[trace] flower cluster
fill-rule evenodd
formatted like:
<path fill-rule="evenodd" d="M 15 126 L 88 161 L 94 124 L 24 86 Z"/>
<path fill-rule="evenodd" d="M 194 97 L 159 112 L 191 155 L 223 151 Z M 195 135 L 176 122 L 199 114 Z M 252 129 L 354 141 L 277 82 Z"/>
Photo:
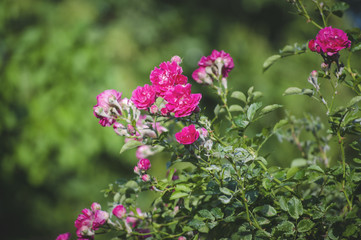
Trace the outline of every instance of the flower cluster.
<path fill-rule="evenodd" d="M 134 172 L 139 175 L 144 182 L 149 182 L 151 180 L 150 175 L 145 172 L 147 171 L 151 168 L 151 164 L 149 160 L 147 159 L 140 159 L 137 164 L 138 165 L 134 167 Z"/>
<path fill-rule="evenodd" d="M 76 233 L 78 237 L 78 239 L 93 239 L 94 237 L 95 231 L 99 229 L 100 227 L 106 223 L 109 218 L 109 216 L 108 212 L 104 211 L 101 210 L 101 207 L 99 203 L 94 202 L 91 206 L 91 210 L 86 208 L 82 210 L 82 214 L 80 214 L 77 218 L 75 222 L 75 226 L 77 230 Z"/>
<path fill-rule="evenodd" d="M 315 39 L 310 40 L 308 46 L 311 51 L 316 52 L 321 54 L 325 54 L 328 56 L 332 56 L 336 54 L 343 49 L 351 47 L 351 42 L 348 38 L 346 33 L 342 30 L 329 26 L 324 28 L 320 30 Z"/>
<path fill-rule="evenodd" d="M 234 67 L 234 63 L 232 57 L 227 53 L 222 50 L 221 51 L 213 50 L 211 56 L 203 56 L 198 63 L 199 68 L 194 71 L 192 75 L 193 78 L 197 83 L 211 85 L 213 84 L 213 78 L 218 79 L 227 78 L 229 73 Z"/>
<path fill-rule="evenodd" d="M 149 110 L 153 114 L 157 114 L 159 109 L 155 104 L 156 98 L 161 97 L 166 101 L 165 106 L 161 108 L 161 115 L 166 116 L 172 112 L 177 118 L 191 115 L 196 110 L 201 99 L 201 94 L 191 94 L 191 85 L 187 83 L 187 77 L 182 74 L 183 70 L 180 66 L 181 60 L 179 56 L 174 56 L 171 61 L 163 62 L 159 65 L 159 68 L 155 67 L 150 74 L 150 80 L 152 85 L 145 84 L 144 87 L 139 87 L 133 91 L 131 99 L 137 108 L 143 110 Z"/>

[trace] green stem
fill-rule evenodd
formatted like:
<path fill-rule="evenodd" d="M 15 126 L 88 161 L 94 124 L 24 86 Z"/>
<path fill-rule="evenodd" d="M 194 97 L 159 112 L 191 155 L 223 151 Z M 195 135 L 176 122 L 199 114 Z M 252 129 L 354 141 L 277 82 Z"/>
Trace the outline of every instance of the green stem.
<path fill-rule="evenodd" d="M 296 6 L 301 13 L 301 15 L 302 15 L 306 18 L 308 22 L 310 22 L 315 26 L 320 29 L 322 29 L 322 27 L 312 20 L 304 6 L 302 2 L 302 0 L 297 0 L 297 2 Z M 299 6 L 300 4 L 301 8 Z"/>
<path fill-rule="evenodd" d="M 350 210 L 352 209 L 352 204 L 349 198 L 345 189 L 346 177 L 346 163 L 344 147 L 344 140 L 340 133 L 340 131 L 337 132 L 338 138 L 338 140 L 340 144 L 341 152 L 342 165 L 343 171 L 342 187 L 342 191 L 344 194 Z"/>

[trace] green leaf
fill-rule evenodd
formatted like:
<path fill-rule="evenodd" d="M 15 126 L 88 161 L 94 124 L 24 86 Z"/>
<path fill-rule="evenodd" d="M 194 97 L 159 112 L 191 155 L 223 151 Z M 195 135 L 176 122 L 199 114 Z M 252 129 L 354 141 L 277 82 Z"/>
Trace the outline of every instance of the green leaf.
<path fill-rule="evenodd" d="M 283 96 L 289 95 L 293 95 L 302 93 L 302 89 L 295 87 L 290 87 L 288 88 L 287 88 L 283 94 Z"/>
<path fill-rule="evenodd" d="M 227 195 L 232 196 L 233 194 L 228 188 L 222 187 L 221 186 L 220 190 L 223 194 Z"/>
<path fill-rule="evenodd" d="M 353 158 L 353 161 L 356 163 L 361 164 L 361 159 L 355 158 Z"/>
<path fill-rule="evenodd" d="M 312 228 L 315 224 L 310 220 L 308 219 L 304 219 L 302 220 L 297 224 L 297 228 L 298 232 L 306 232 L 312 229 Z"/>
<path fill-rule="evenodd" d="M 233 93 L 232 91 L 231 97 L 239 100 L 245 103 L 247 102 L 246 99 L 246 98 L 245 94 L 239 91 L 234 91 Z"/>
<path fill-rule="evenodd" d="M 248 120 L 252 121 L 252 120 L 254 117 L 256 113 L 262 105 L 262 103 L 260 102 L 256 102 L 258 103 L 252 103 L 249 107 L 247 111 L 247 116 Z"/>
<path fill-rule="evenodd" d="M 133 140 L 129 140 L 129 141 L 125 143 L 122 147 L 120 151 L 120 154 L 127 150 L 135 148 L 140 146 L 144 144 L 143 143 L 139 141 Z"/>
<path fill-rule="evenodd" d="M 350 7 L 349 6 L 347 3 L 343 2 L 336 2 L 330 9 L 331 12 L 335 15 L 339 17 L 342 17 L 345 10 L 346 10 Z"/>
<path fill-rule="evenodd" d="M 265 107 L 260 111 L 260 115 L 263 115 L 271 112 L 277 109 L 282 107 L 282 105 L 276 104 L 272 104 L 274 105 L 269 105 Z"/>
<path fill-rule="evenodd" d="M 218 103 L 214 109 L 214 114 L 217 116 L 220 112 L 221 107 L 220 106 Z"/>
<path fill-rule="evenodd" d="M 302 158 L 296 158 L 298 159 L 294 159 L 291 164 L 291 167 L 302 167 L 307 165 L 307 160 Z"/>
<path fill-rule="evenodd" d="M 281 120 L 275 124 L 274 129 L 273 127 L 273 131 L 276 131 L 284 126 L 288 123 L 288 120 L 287 119 L 283 119 Z"/>
<path fill-rule="evenodd" d="M 303 208 L 302 203 L 298 198 L 294 197 L 293 197 L 288 201 L 287 205 L 288 207 L 288 212 L 292 218 L 297 219 L 303 214 Z"/>
<path fill-rule="evenodd" d="M 312 165 L 310 166 L 306 169 L 316 171 L 322 173 L 324 173 L 324 170 L 317 165 Z"/>
<path fill-rule="evenodd" d="M 223 195 L 219 197 L 219 200 L 224 204 L 228 204 L 230 201 L 232 199 L 227 197 Z"/>
<path fill-rule="evenodd" d="M 271 56 L 268 58 L 266 60 L 263 64 L 263 72 L 264 72 L 272 65 L 278 60 L 281 58 L 281 55 L 274 55 L 272 56 Z"/>
<path fill-rule="evenodd" d="M 277 225 L 276 228 L 278 231 L 286 233 L 290 233 L 289 234 L 294 232 L 295 227 L 293 223 L 289 221 L 283 221 L 283 222 Z"/>
<path fill-rule="evenodd" d="M 361 42 L 357 43 L 353 46 L 352 45 L 351 51 L 354 52 L 361 50 Z"/>
<path fill-rule="evenodd" d="M 231 112 L 235 112 L 238 111 L 242 112 L 245 110 L 239 105 L 232 105 L 229 107 L 229 111 Z"/>
<path fill-rule="evenodd" d="M 180 191 L 188 193 L 191 192 L 191 188 L 185 184 L 178 184 L 177 186 L 176 184 L 175 191 Z"/>
<path fill-rule="evenodd" d="M 247 200 L 248 204 L 251 204 L 255 202 L 258 197 L 259 193 L 259 192 L 255 190 L 250 190 L 252 191 L 249 191 L 245 193 L 245 197 Z"/>
<path fill-rule="evenodd" d="M 286 176 L 288 180 L 289 179 L 291 178 L 298 172 L 299 168 L 297 167 L 291 167 L 287 172 Z"/>
<path fill-rule="evenodd" d="M 214 216 L 216 219 L 220 219 L 223 218 L 224 214 L 220 208 L 216 207 L 217 208 L 213 208 L 212 207 L 211 212 Z"/>
<path fill-rule="evenodd" d="M 284 197 L 282 196 L 281 196 L 279 201 L 280 207 L 281 209 L 288 212 L 288 206 L 286 201 Z"/>
<path fill-rule="evenodd" d="M 344 230 L 343 236 L 348 237 L 350 237 L 355 234 L 358 229 L 358 227 L 356 225 L 352 224 L 351 224 L 347 226 L 345 232 Z"/>
<path fill-rule="evenodd" d="M 198 219 L 194 219 L 188 223 L 188 225 L 198 230 L 201 228 L 206 226 L 206 224 L 202 221 Z"/>
<path fill-rule="evenodd" d="M 215 218 L 211 213 L 211 212 L 206 209 L 203 209 L 198 212 L 201 217 L 212 220 L 213 222 L 215 219 Z"/>
<path fill-rule="evenodd" d="M 352 98 L 348 104 L 347 107 L 351 107 L 357 103 L 361 101 L 361 96 L 356 96 Z"/>
<path fill-rule="evenodd" d="M 303 95 L 312 96 L 313 94 L 313 90 L 311 89 L 302 89 L 295 87 L 291 87 L 287 89 L 286 89 L 284 93 L 283 92 L 283 96 L 292 95 Z"/>
<path fill-rule="evenodd" d="M 208 222 L 207 225 L 210 229 L 212 229 L 218 225 L 218 222 L 214 221 L 212 222 Z"/>
<path fill-rule="evenodd" d="M 271 217 L 276 215 L 277 213 L 277 212 L 271 205 L 265 204 L 267 205 L 260 206 L 255 208 L 254 211 L 257 212 L 262 212 L 260 213 L 266 217 Z"/>
<path fill-rule="evenodd" d="M 176 192 L 173 192 L 170 198 L 170 200 L 178 199 L 184 197 L 188 196 L 189 195 L 188 193 L 175 191 Z"/>

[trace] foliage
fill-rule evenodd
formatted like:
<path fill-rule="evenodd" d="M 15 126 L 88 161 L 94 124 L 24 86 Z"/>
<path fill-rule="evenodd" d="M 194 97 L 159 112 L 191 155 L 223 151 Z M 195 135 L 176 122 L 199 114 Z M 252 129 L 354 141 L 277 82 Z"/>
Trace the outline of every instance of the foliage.
<path fill-rule="evenodd" d="M 360 118 L 358 104 L 361 100 L 360 75 L 351 65 L 350 57 L 359 44 L 356 37 L 350 37 L 352 41 L 346 66 L 342 63 L 339 54 L 319 52 L 323 59 L 322 70 L 312 71 L 308 80 L 313 89 L 288 88 L 283 95 L 305 95 L 309 101 L 315 101 L 323 106 L 327 123 L 323 124 L 320 118 L 307 113 L 302 120 L 290 114 L 272 126 L 263 129 L 253 136 L 246 136 L 247 129 L 252 128 L 256 121 L 267 118 L 269 113 L 283 107 L 278 104 L 263 106 L 259 98 L 263 94 L 252 87 L 245 93 L 240 91 L 228 92 L 227 77 L 222 71 L 229 66 L 229 55 L 215 51 L 208 58 L 202 58 L 199 63 L 200 69 L 204 70 L 208 80 L 204 83 L 214 90 L 221 102 L 214 110 L 214 117 L 210 118 L 192 108 L 193 113 L 177 117 L 170 113 L 146 112 L 149 123 L 156 136 L 142 135 L 140 125 L 133 120 L 127 128 L 123 121 L 128 115 L 120 114 L 113 119 L 122 123 L 123 135 L 137 139 L 128 141 L 123 147 L 121 152 L 137 147 L 141 144 L 157 147 L 169 154 L 168 173 L 164 179 L 149 176 L 146 172 L 150 166 L 148 162 L 146 168 L 138 164 L 134 171 L 139 175 L 132 179 L 117 182 L 104 191 L 106 196 L 110 198 L 110 209 L 120 205 L 131 212 L 114 217 L 110 216 L 103 227 L 105 231 L 115 231 L 118 236 L 113 239 L 135 239 L 144 238 L 153 239 L 310 239 L 357 239 L 361 236 L 360 203 L 361 161 L 358 157 L 351 162 L 345 153 L 345 149 L 351 148 L 359 155 Z M 294 160 L 289 168 L 284 168 L 273 166 L 268 167 L 267 156 L 260 153 L 263 146 L 275 134 L 279 139 L 295 144 L 303 156 Z M 345 3 L 337 3 L 329 6 L 317 1 L 312 1 L 320 14 L 325 29 L 330 15 L 342 16 L 342 12 L 348 7 Z M 264 69 L 268 69 L 279 58 L 292 55 L 285 52 L 302 53 L 307 51 L 306 46 L 300 49 L 296 43 L 294 48 L 287 46 L 277 55 L 265 60 Z M 346 103 L 335 108 L 339 87 L 345 85 L 353 91 L 354 96 Z M 291 1 L 297 12 L 318 28 L 324 29 L 310 17 L 301 0 Z M 338 141 L 339 160 L 330 166 L 328 157 L 329 143 L 334 140 Z M 147 209 L 142 211 L 136 209 L 139 196 L 147 196 L 149 200 Z M 199 132 L 183 143 L 181 134 L 194 134 L 194 125 Z M 330 84 L 333 90 L 331 96 L 323 94 L 324 84 Z M 146 99 L 158 109 L 164 108 L 164 102 Z M 159 134 L 155 123 L 165 126 L 168 130 Z M 308 133 L 306 140 L 301 139 L 303 131 Z M 358 139 L 353 142 L 345 141 L 354 136 Z M 327 83 L 319 84 L 319 79 L 326 79 Z M 171 112 L 174 107 L 170 108 L 166 102 L 165 107 Z M 228 104 L 232 98 L 235 104 Z M 137 111 L 129 105 L 133 113 Z M 165 99 L 171 99 L 167 93 Z M 125 110 L 119 107 L 119 111 Z"/>

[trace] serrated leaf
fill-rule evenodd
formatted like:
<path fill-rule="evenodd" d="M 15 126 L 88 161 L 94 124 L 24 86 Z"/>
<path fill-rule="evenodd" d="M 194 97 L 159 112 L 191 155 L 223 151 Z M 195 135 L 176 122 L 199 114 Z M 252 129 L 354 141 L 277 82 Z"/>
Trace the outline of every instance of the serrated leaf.
<path fill-rule="evenodd" d="M 133 140 L 129 140 L 129 141 L 125 143 L 122 147 L 120 151 L 120 154 L 127 150 L 135 148 L 143 145 L 143 143 L 139 141 Z"/>
<path fill-rule="evenodd" d="M 288 208 L 288 212 L 292 218 L 297 219 L 303 214 L 303 207 L 302 203 L 298 198 L 294 197 L 292 197 L 288 202 L 287 204 Z"/>
<path fill-rule="evenodd" d="M 291 178 L 298 172 L 299 168 L 297 167 L 292 167 L 287 171 L 286 178 L 289 179 Z"/>
<path fill-rule="evenodd" d="M 282 196 L 281 196 L 279 201 L 280 207 L 282 210 L 287 211 L 288 211 L 288 206 L 286 201 L 284 197 Z"/>
<path fill-rule="evenodd" d="M 266 60 L 263 64 L 263 72 L 264 72 L 272 65 L 278 60 L 281 58 L 281 55 L 274 55 L 272 56 L 271 56 L 268 58 Z"/>
<path fill-rule="evenodd" d="M 249 107 L 247 111 L 247 116 L 248 120 L 250 120 L 251 121 L 254 117 L 256 113 L 262 105 L 262 103 L 260 102 L 256 102 L 258 103 L 252 103 Z"/>
<path fill-rule="evenodd" d="M 311 230 L 314 225 L 314 224 L 311 220 L 307 219 L 304 219 L 300 221 L 297 225 L 297 231 L 300 232 L 306 232 L 310 230 Z"/>
<path fill-rule="evenodd" d="M 216 116 L 220 113 L 220 109 L 221 109 L 220 105 L 217 104 L 215 108 L 214 109 L 214 113 Z"/>
<path fill-rule="evenodd" d="M 246 98 L 245 94 L 239 91 L 234 91 L 233 93 L 232 91 L 231 97 L 239 100 L 245 103 L 247 102 L 246 99 Z"/>
<path fill-rule="evenodd" d="M 177 186 L 176 184 L 175 191 L 180 191 L 188 193 L 191 192 L 191 188 L 185 184 L 178 184 Z"/>
<path fill-rule="evenodd" d="M 188 226 L 190 226 L 198 230 L 199 229 L 207 225 L 202 221 L 198 219 L 195 219 L 191 220 L 188 224 Z"/>
<path fill-rule="evenodd" d="M 223 195 L 219 197 L 219 200 L 224 204 L 228 204 L 230 201 L 232 199 L 227 197 Z"/>
<path fill-rule="evenodd" d="M 290 53 L 294 53 L 295 51 L 294 47 L 290 45 L 287 45 L 281 50 L 280 51 L 281 54 Z"/>
<path fill-rule="evenodd" d="M 252 190 L 247 192 L 246 191 L 245 196 L 247 200 L 248 204 L 251 204 L 256 201 L 257 197 L 258 199 L 259 192 L 255 190 Z"/>
<path fill-rule="evenodd" d="M 232 196 L 233 195 L 231 191 L 227 188 L 223 187 L 221 187 L 220 190 L 223 194 L 230 196 Z"/>
<path fill-rule="evenodd" d="M 278 225 L 277 225 L 276 229 L 281 232 L 289 233 L 293 233 L 295 228 L 294 224 L 292 222 L 288 221 L 283 221 L 283 222 Z"/>
<path fill-rule="evenodd" d="M 170 197 L 170 201 L 171 200 L 177 199 L 185 197 L 189 195 L 188 193 L 175 191 L 175 193 L 174 191 Z"/>
<path fill-rule="evenodd" d="M 220 219 L 223 218 L 224 214 L 220 208 L 216 207 L 217 208 L 213 208 L 212 207 L 211 212 L 214 216 L 216 219 Z"/>
<path fill-rule="evenodd" d="M 211 212 L 206 209 L 203 209 L 198 212 L 201 217 L 212 220 L 213 222 L 215 219 L 215 218 L 211 213 Z"/>
<path fill-rule="evenodd" d="M 207 225 L 210 229 L 212 229 L 218 225 L 218 222 L 214 221 L 212 222 L 208 222 Z"/>
<path fill-rule="evenodd" d="M 356 163 L 361 164 L 361 159 L 355 158 L 353 158 L 353 161 Z"/>
<path fill-rule="evenodd" d="M 283 96 L 289 95 L 293 95 L 302 93 L 302 89 L 295 87 L 290 87 L 288 88 L 287 88 L 283 94 Z"/>
<path fill-rule="evenodd" d="M 261 212 L 262 215 L 266 217 L 271 217 L 276 215 L 277 213 L 277 212 L 271 205 L 265 204 L 267 205 L 260 206 L 255 208 L 254 211 L 257 212 Z"/>
<path fill-rule="evenodd" d="M 352 98 L 348 104 L 347 107 L 351 107 L 357 103 L 361 101 L 361 96 L 356 96 Z"/>
<path fill-rule="evenodd" d="M 283 119 L 281 120 L 275 124 L 274 128 L 273 126 L 273 131 L 275 131 L 286 125 L 287 125 L 288 121 L 287 119 Z"/>
<path fill-rule="evenodd" d="M 339 17 L 342 17 L 345 10 L 346 10 L 350 7 L 349 6 L 347 3 L 343 2 L 338 2 L 334 4 L 330 9 L 331 12 L 335 15 Z"/>
<path fill-rule="evenodd" d="M 317 165 L 312 165 L 310 166 L 306 169 L 316 171 L 322 173 L 324 173 L 324 170 Z"/>
<path fill-rule="evenodd" d="M 239 105 L 232 105 L 229 107 L 229 111 L 232 112 L 234 112 L 238 111 L 243 112 L 244 111 L 242 107 Z"/>
<path fill-rule="evenodd" d="M 263 115 L 271 112 L 277 109 L 282 107 L 282 105 L 276 104 L 271 104 L 273 105 L 269 105 L 263 108 L 260 112 L 261 115 Z"/>

